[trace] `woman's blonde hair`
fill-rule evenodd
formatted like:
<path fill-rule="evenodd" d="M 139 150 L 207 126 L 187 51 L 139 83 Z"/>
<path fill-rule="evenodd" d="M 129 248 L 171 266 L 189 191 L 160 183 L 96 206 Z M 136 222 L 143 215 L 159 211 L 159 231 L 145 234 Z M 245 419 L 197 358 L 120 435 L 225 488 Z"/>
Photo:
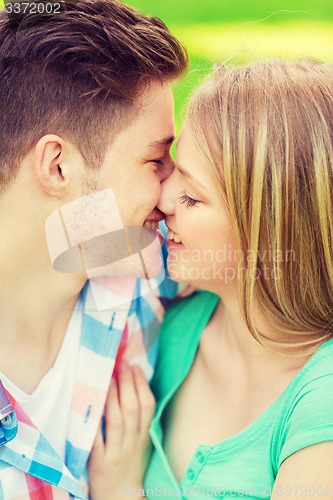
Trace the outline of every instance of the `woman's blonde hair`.
<path fill-rule="evenodd" d="M 313 352 L 318 345 L 333 336 L 333 94 L 333 65 L 309 61 L 289 62 L 275 60 L 257 62 L 241 67 L 218 66 L 211 77 L 193 95 L 188 108 L 187 125 L 199 152 L 204 158 L 228 208 L 233 226 L 238 267 L 244 271 L 239 280 L 239 295 L 243 316 L 252 335 L 262 344 L 273 348 L 278 346 L 257 329 L 253 312 L 257 306 L 269 322 L 282 333 L 278 344 L 280 353 L 293 351 L 292 347 Z"/>

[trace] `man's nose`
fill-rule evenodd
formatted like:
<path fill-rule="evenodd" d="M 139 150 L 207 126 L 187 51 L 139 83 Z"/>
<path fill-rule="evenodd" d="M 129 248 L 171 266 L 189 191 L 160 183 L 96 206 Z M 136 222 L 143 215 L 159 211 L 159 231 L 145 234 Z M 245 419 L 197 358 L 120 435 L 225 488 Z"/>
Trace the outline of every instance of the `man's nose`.
<path fill-rule="evenodd" d="M 165 181 L 172 173 L 175 167 L 173 160 L 168 162 L 166 162 L 163 166 L 159 168 L 159 173 L 160 181 L 161 183 Z"/>

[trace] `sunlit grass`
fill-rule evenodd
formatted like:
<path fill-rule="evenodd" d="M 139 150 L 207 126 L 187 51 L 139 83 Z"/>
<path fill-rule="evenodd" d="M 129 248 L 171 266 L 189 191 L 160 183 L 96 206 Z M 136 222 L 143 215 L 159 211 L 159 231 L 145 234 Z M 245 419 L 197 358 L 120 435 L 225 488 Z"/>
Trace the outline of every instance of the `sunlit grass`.
<path fill-rule="evenodd" d="M 316 21 L 303 21 L 292 21 L 275 24 L 267 24 L 258 22 L 218 24 L 177 25 L 171 26 L 172 31 L 179 37 L 188 48 L 190 54 L 203 58 L 221 60 L 231 59 L 234 64 L 250 60 L 278 56 L 284 58 L 291 59 L 308 57 L 313 58 L 318 58 L 325 61 L 333 61 L 333 22 Z"/>
<path fill-rule="evenodd" d="M 333 23 L 321 21 L 314 22 L 306 21 L 292 21 L 276 24 L 267 24 L 263 22 L 216 24 L 182 25 L 176 24 L 170 28 L 182 41 L 188 49 L 191 63 L 189 75 L 174 87 L 177 129 L 183 120 L 180 111 L 189 94 L 210 70 L 214 62 L 227 62 L 231 64 L 240 64 L 259 59 L 277 57 L 287 59 L 312 58 L 328 61 L 333 61 Z"/>
<path fill-rule="evenodd" d="M 314 20 L 333 20 L 333 15 L 332 0 L 276 0 L 272 1 L 262 0 L 254 0 L 250 1 L 238 0 L 143 0 L 123 0 L 127 3 L 146 13 L 154 14 L 162 19 L 168 24 L 201 23 L 205 24 L 238 21 L 257 20 L 266 18 L 269 23 L 280 22 L 282 17 L 289 16 L 300 19 L 310 18 Z"/>

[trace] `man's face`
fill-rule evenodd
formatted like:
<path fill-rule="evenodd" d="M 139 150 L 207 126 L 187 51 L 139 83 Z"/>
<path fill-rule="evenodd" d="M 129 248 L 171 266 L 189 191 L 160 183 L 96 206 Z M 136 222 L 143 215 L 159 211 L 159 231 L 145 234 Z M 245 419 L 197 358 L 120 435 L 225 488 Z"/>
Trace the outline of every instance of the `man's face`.
<path fill-rule="evenodd" d="M 117 135 L 108 149 L 101 167 L 98 171 L 86 170 L 79 159 L 85 181 L 80 187 L 82 195 L 61 206 L 61 219 L 57 210 L 47 219 L 47 229 L 49 250 L 53 257 L 55 269 L 64 272 L 73 272 L 88 271 L 88 277 L 109 276 L 133 276 L 151 278 L 159 274 L 161 267 L 160 245 L 156 233 L 142 229 L 143 225 L 156 230 L 163 215 L 156 206 L 159 201 L 161 193 L 161 184 L 172 172 L 174 164 L 169 151 L 174 138 L 173 98 L 170 86 L 154 84 L 149 88 L 141 99 L 138 114 L 131 124 Z M 57 232 L 56 227 L 62 231 L 64 224 L 72 248 L 59 248 L 59 241 L 63 241 Z M 86 187 L 92 185 L 94 189 L 87 194 Z M 61 261 L 55 261 L 60 255 Z M 73 171 L 78 172 L 78 168 Z"/>
<path fill-rule="evenodd" d="M 96 181 L 99 190 L 111 188 L 124 226 L 142 226 L 149 221 L 157 221 L 162 219 L 162 215 L 156 207 L 161 195 L 161 184 L 172 172 L 174 164 L 170 154 L 170 150 L 175 132 L 173 113 L 173 96 L 170 87 L 166 85 L 154 84 L 149 88 L 141 99 L 141 106 L 139 115 L 131 124 L 117 135 L 108 150 L 101 168 L 97 174 Z"/>

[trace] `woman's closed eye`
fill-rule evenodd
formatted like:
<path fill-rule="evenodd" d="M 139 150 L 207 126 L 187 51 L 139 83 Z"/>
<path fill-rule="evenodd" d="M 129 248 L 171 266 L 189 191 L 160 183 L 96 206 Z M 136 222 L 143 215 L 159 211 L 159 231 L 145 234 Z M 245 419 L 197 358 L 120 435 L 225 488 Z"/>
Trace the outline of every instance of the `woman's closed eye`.
<path fill-rule="evenodd" d="M 184 193 L 178 198 L 182 204 L 185 203 L 187 204 L 187 208 L 194 206 L 195 206 L 200 203 L 201 203 L 200 201 L 193 198 L 187 195 L 186 192 L 182 192 Z"/>

